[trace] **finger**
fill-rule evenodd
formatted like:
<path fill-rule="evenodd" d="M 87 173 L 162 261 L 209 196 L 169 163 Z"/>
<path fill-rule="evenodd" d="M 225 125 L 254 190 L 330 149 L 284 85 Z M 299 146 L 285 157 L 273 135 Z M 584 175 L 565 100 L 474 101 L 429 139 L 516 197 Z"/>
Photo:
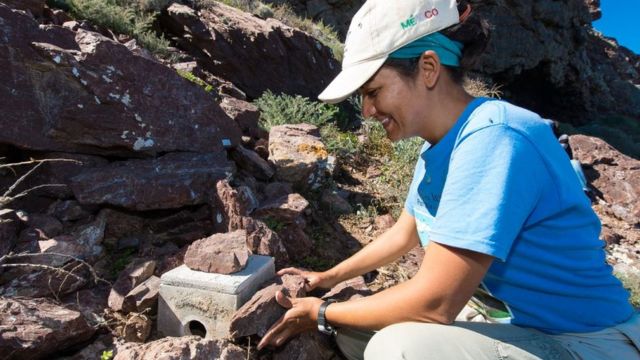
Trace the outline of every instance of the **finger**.
<path fill-rule="evenodd" d="M 273 343 L 276 347 L 280 346 L 288 340 L 293 334 L 292 330 L 288 329 L 285 329 L 279 334 L 273 338 Z"/>
<path fill-rule="evenodd" d="M 279 276 L 286 275 L 284 274 L 298 275 L 302 275 L 303 271 L 302 271 L 299 269 L 292 267 L 288 267 L 290 268 L 285 268 L 278 271 L 277 274 Z"/>
<path fill-rule="evenodd" d="M 261 340 L 258 345 L 258 350 L 262 349 L 265 346 L 271 341 L 273 337 L 279 333 L 285 322 L 285 317 L 283 316 L 275 323 L 274 323 Z"/>
<path fill-rule="evenodd" d="M 276 296 L 275 297 L 277 302 L 283 307 L 289 309 L 293 307 L 293 305 L 290 298 L 286 296 L 280 290 L 276 292 Z"/>

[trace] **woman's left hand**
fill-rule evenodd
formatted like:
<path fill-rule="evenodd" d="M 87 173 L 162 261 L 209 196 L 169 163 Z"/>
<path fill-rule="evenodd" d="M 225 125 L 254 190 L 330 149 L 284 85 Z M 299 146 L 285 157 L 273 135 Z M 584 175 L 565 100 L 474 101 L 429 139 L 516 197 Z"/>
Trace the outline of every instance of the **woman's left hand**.
<path fill-rule="evenodd" d="M 285 308 L 289 309 L 267 332 L 258 345 L 258 350 L 270 345 L 276 347 L 281 345 L 291 337 L 305 331 L 317 328 L 317 316 L 320 306 L 324 302 L 321 299 L 312 297 L 298 298 L 291 298 L 286 296 L 279 290 L 276 294 L 276 301 Z"/>

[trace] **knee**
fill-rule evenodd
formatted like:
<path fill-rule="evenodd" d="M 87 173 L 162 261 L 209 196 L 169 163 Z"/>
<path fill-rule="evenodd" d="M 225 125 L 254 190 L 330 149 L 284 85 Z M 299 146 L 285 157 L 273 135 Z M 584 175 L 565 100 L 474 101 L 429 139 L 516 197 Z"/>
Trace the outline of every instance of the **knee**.
<path fill-rule="evenodd" d="M 368 343 L 364 353 L 365 360 L 371 360 L 384 359 L 388 360 L 401 359 L 426 359 L 425 350 L 428 349 L 432 353 L 438 353 L 435 348 L 447 344 L 442 337 L 442 325 L 430 324 L 406 323 L 400 323 L 386 327 L 375 334 Z"/>

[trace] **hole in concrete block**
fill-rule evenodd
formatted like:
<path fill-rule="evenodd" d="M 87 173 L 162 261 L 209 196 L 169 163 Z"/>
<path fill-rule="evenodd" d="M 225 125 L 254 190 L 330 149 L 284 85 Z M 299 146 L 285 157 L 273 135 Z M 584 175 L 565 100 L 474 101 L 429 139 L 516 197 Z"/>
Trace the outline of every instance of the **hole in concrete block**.
<path fill-rule="evenodd" d="M 203 338 L 205 338 L 207 332 L 205 326 L 200 322 L 196 320 L 193 320 L 188 323 L 188 328 L 191 335 L 199 336 Z"/>

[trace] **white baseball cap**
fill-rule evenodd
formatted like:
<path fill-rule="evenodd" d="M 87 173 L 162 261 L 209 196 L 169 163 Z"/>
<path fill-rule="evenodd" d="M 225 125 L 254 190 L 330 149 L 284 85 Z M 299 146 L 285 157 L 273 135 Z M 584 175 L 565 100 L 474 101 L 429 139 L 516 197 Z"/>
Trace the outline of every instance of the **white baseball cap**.
<path fill-rule="evenodd" d="M 337 76 L 319 96 L 320 100 L 329 103 L 337 103 L 344 100 L 364 84 L 374 75 L 387 59 L 390 53 L 424 36 L 444 29 L 459 22 L 459 16 L 456 0 L 367 0 L 352 19 L 346 38 L 341 72 Z"/>

